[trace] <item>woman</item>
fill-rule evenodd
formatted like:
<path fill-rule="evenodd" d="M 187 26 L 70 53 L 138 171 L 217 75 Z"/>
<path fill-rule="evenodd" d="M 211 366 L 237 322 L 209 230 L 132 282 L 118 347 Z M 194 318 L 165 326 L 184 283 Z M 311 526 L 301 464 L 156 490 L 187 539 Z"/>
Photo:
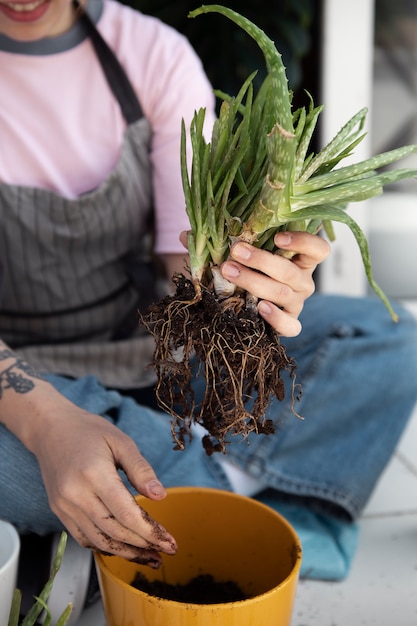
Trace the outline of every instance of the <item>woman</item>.
<path fill-rule="evenodd" d="M 136 507 L 131 494 L 137 491 L 155 500 L 165 497 L 165 486 L 191 483 L 237 490 L 242 471 L 245 485 L 253 495 L 267 488 L 274 497 L 291 496 L 329 514 L 357 518 L 400 436 L 415 401 L 416 326 L 404 311 L 399 325 L 393 325 L 381 304 L 373 300 L 315 296 L 312 274 L 330 251 L 324 239 L 304 233 L 279 233 L 275 244 L 298 253 L 291 261 L 242 244 L 233 246 L 230 260 L 222 266 L 223 276 L 260 298 L 259 313 L 286 339 L 288 352 L 296 358 L 304 392 L 304 422 L 294 419 L 286 402 L 274 407 L 278 436 L 252 438 L 250 447 L 232 441 L 226 462 L 215 454 L 209 459 L 196 439 L 181 453 L 173 451 L 168 417 L 136 402 L 141 389 L 153 384 L 147 365 L 152 355 L 152 341 L 137 326 L 136 308 L 144 307 L 155 278 L 149 273 L 149 249 L 163 261 L 168 276 L 186 265 L 178 234 L 187 228 L 179 169 L 179 134 L 181 117 L 188 125 L 195 110 L 204 105 L 208 133 L 214 118 L 213 96 L 198 59 L 184 38 L 156 20 L 109 0 L 89 0 L 85 7 L 69 0 L 0 1 L 0 134 L 3 140 L 0 161 L 0 337 L 0 517 L 8 519 L 23 532 L 49 533 L 66 527 L 80 544 L 158 566 L 161 552 L 176 553 L 175 538 Z"/>

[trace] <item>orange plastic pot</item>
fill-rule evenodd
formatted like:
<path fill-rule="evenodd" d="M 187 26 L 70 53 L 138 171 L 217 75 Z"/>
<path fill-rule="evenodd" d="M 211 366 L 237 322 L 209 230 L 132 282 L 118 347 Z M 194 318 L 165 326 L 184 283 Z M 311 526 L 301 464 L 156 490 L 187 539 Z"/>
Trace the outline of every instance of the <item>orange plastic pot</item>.
<path fill-rule="evenodd" d="M 176 556 L 163 556 L 163 563 L 159 571 L 135 564 L 118 557 L 95 555 L 107 626 L 290 626 L 301 560 L 301 546 L 295 531 L 286 520 L 270 508 L 249 498 L 213 488 L 169 488 L 167 498 L 159 502 L 153 502 L 138 496 L 138 502 L 173 534 L 179 544 Z M 171 584 L 185 584 L 199 574 L 210 574 L 218 581 L 231 580 L 238 584 L 248 599 L 220 604 L 191 604 L 164 599 L 149 595 L 129 585 L 138 571 L 151 580 L 159 579 Z"/>

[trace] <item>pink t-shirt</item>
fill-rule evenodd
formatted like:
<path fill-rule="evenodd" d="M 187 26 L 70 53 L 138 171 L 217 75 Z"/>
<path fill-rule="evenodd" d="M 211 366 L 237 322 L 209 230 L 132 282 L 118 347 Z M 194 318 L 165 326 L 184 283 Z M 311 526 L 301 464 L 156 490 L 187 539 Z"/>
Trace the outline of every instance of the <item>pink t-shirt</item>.
<path fill-rule="evenodd" d="M 110 90 L 89 40 L 85 40 L 72 47 L 58 52 L 37 54 L 0 49 L 0 181 L 8 184 L 40 187 L 72 199 L 98 186 L 107 176 L 118 162 L 125 123 L 118 104 Z M 185 37 L 153 17 L 142 14 L 113 0 L 104 0 L 103 12 L 98 23 L 98 28 L 126 70 L 153 131 L 151 154 L 157 231 L 156 251 L 160 253 L 184 252 L 177 235 L 188 227 L 180 173 L 180 130 L 183 117 L 188 128 L 195 110 L 205 106 L 208 135 L 214 120 L 214 98 L 200 61 Z"/>

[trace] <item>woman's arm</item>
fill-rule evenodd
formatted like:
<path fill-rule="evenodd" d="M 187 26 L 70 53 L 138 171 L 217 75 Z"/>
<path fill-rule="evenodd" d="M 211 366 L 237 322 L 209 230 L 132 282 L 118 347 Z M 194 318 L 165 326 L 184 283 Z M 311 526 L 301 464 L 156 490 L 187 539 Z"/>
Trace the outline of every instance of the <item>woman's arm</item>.
<path fill-rule="evenodd" d="M 154 500 L 162 499 L 167 494 L 151 468 L 130 438 L 102 417 L 82 410 L 63 396 L 0 340 L 0 420 L 37 458 L 52 510 L 77 541 L 82 545 L 142 562 L 157 567 L 162 560 L 158 552 L 176 553 L 175 539 L 162 527 L 147 516 L 124 485 L 117 471 L 121 468 L 137 491 Z"/>

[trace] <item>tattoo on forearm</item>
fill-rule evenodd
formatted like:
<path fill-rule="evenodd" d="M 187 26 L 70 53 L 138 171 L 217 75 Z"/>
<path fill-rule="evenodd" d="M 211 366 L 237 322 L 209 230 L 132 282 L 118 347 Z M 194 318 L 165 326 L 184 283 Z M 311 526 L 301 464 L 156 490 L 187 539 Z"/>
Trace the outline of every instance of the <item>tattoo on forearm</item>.
<path fill-rule="evenodd" d="M 38 379 L 42 378 L 39 373 L 21 358 L 16 356 L 10 349 L 0 350 L 0 399 L 2 398 L 4 390 L 11 388 L 17 393 L 23 394 L 32 390 L 35 385 L 33 378 Z M 11 358 L 15 358 L 14 362 L 4 369 L 1 368 L 1 361 Z"/>

